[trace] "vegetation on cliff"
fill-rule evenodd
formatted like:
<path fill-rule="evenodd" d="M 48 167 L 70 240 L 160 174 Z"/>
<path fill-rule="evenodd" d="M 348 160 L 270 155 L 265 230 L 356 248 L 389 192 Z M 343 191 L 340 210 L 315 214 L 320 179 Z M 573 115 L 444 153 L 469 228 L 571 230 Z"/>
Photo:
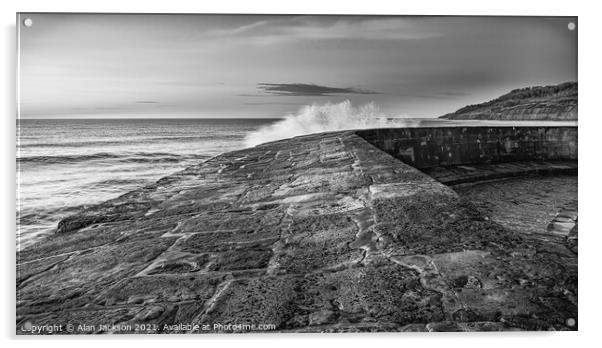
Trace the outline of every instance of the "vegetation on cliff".
<path fill-rule="evenodd" d="M 470 119 L 493 120 L 577 120 L 578 88 L 578 82 L 567 82 L 557 85 L 529 87 L 514 90 L 495 99 L 479 104 L 469 105 L 458 110 L 440 117 L 447 119 Z"/>

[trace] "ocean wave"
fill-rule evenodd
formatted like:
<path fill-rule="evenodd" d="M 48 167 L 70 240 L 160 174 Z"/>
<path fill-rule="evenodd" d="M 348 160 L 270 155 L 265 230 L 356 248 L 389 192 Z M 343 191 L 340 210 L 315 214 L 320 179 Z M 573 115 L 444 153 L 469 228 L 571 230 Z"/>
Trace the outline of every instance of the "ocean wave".
<path fill-rule="evenodd" d="M 45 148 L 43 147 L 58 148 L 73 147 L 78 148 L 99 146 L 128 145 L 143 144 L 161 142 L 188 142 L 207 141 L 229 139 L 238 139 L 242 138 L 242 135 L 234 134 L 219 134 L 215 135 L 193 136 L 182 136 L 178 135 L 172 136 L 162 136 L 134 139 L 107 140 L 101 141 L 77 141 L 57 143 L 46 142 L 32 143 L 18 143 L 17 145 L 21 148 Z"/>
<path fill-rule="evenodd" d="M 248 147 L 255 146 L 262 143 L 308 134 L 349 129 L 359 129 L 389 127 L 395 124 L 372 103 L 354 107 L 349 100 L 338 103 L 328 103 L 321 105 L 315 104 L 306 106 L 299 110 L 297 114 L 288 115 L 283 119 L 271 125 L 265 126 L 256 131 L 250 133 L 246 136 L 245 143 Z"/>
<path fill-rule="evenodd" d="M 168 153 L 148 153 L 140 152 L 124 154 L 103 152 L 99 153 L 78 155 L 40 156 L 30 156 L 17 158 L 17 163 L 22 164 L 30 163 L 35 164 L 67 164 L 99 160 L 111 160 L 130 163 L 175 163 L 186 160 L 200 160 L 209 158 L 211 156 L 205 155 L 183 155 Z"/>
<path fill-rule="evenodd" d="M 199 140 L 232 139 L 238 139 L 242 137 L 242 135 L 234 134 L 207 134 L 209 135 L 197 136 L 183 136 L 179 135 L 173 136 L 164 136 L 147 138 L 146 141 L 168 140 L 175 141 L 195 141 Z"/>
<path fill-rule="evenodd" d="M 125 144 L 128 142 L 122 141 L 84 141 L 82 142 L 76 142 L 54 143 L 31 143 L 27 144 L 19 143 L 17 145 L 22 148 L 29 148 L 50 147 L 76 147 L 99 146 L 103 146 L 112 145 Z"/>
<path fill-rule="evenodd" d="M 93 183 L 90 187 L 94 188 L 95 187 L 102 187 L 123 186 L 142 186 L 151 182 L 153 180 L 137 179 L 114 179 L 110 178 L 112 179 L 101 180 Z"/>

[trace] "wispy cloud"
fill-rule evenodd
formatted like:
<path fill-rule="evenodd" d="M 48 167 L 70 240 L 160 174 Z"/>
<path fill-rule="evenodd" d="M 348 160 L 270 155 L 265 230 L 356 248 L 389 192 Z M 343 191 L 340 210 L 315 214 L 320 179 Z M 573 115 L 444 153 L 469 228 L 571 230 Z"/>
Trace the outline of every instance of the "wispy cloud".
<path fill-rule="evenodd" d="M 270 22 L 266 20 L 262 20 L 260 21 L 254 22 L 250 24 L 247 24 L 232 28 L 226 29 L 221 29 L 210 31 L 210 34 L 218 36 L 231 36 L 244 33 L 260 27 L 264 26 Z"/>
<path fill-rule="evenodd" d="M 248 93 L 244 94 L 237 94 L 237 96 L 250 97 L 268 97 L 291 96 L 312 96 L 314 97 L 338 95 L 363 94 L 365 95 L 380 94 L 381 93 L 364 89 L 349 87 L 344 88 L 336 87 L 332 87 L 313 84 L 295 83 L 259 83 L 257 86 L 258 90 L 263 93 L 252 94 Z"/>
<path fill-rule="evenodd" d="M 379 94 L 377 92 L 350 87 L 344 88 L 324 86 L 314 84 L 292 83 L 258 83 L 257 88 L 264 92 L 272 96 L 327 96 L 341 94 L 339 95 L 350 94 Z"/>
<path fill-rule="evenodd" d="M 232 28 L 211 31 L 210 35 L 220 37 L 226 36 L 237 37 L 243 37 L 258 43 L 274 43 L 302 39 L 324 40 L 341 39 L 392 40 L 412 40 L 444 36 L 444 32 L 438 30 L 422 20 L 413 18 L 393 17 L 376 18 L 372 17 L 349 17 L 345 18 L 331 17 L 300 16 L 258 21 Z"/>

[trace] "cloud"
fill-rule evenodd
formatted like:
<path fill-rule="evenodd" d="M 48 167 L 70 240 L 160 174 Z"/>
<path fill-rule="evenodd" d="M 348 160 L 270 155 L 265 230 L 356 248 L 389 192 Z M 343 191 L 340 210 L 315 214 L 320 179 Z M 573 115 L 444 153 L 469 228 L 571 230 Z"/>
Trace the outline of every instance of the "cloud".
<path fill-rule="evenodd" d="M 379 93 L 371 91 L 353 88 L 352 87 L 344 88 L 323 86 L 312 84 L 294 83 L 290 84 L 284 83 L 259 83 L 256 87 L 265 93 L 274 96 L 327 96 L 339 94 L 379 94 Z"/>
<path fill-rule="evenodd" d="M 213 30 L 209 33 L 216 36 L 231 36 L 244 33 L 250 31 L 254 29 L 259 28 L 268 24 L 268 21 L 263 20 L 259 21 L 233 28 L 229 29 L 223 29 Z"/>
<path fill-rule="evenodd" d="M 377 40 L 411 40 L 440 37 L 445 34 L 434 26 L 421 19 L 404 17 L 381 17 L 359 16 L 342 17 L 334 16 L 319 17 L 311 16 L 298 16 L 296 17 L 278 17 L 273 19 L 257 21 L 232 28 L 209 31 L 209 35 L 217 37 L 239 37 L 257 43 L 268 44 L 301 39 L 322 40 L 356 39 Z"/>

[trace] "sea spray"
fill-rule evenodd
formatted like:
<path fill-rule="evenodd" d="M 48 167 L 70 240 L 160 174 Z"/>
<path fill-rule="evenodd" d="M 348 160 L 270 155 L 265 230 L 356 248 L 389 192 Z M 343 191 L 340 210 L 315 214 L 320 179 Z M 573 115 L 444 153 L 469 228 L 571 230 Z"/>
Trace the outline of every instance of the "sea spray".
<path fill-rule="evenodd" d="M 259 130 L 251 132 L 246 136 L 245 143 L 248 147 L 255 146 L 262 143 L 308 134 L 349 129 L 359 129 L 389 127 L 394 125 L 394 121 L 390 120 L 372 103 L 365 104 L 355 108 L 348 99 L 339 103 L 327 103 L 322 105 L 314 104 L 305 106 L 299 110 L 297 114 L 292 114 L 288 115 L 282 120 L 270 125 L 261 127 Z"/>

